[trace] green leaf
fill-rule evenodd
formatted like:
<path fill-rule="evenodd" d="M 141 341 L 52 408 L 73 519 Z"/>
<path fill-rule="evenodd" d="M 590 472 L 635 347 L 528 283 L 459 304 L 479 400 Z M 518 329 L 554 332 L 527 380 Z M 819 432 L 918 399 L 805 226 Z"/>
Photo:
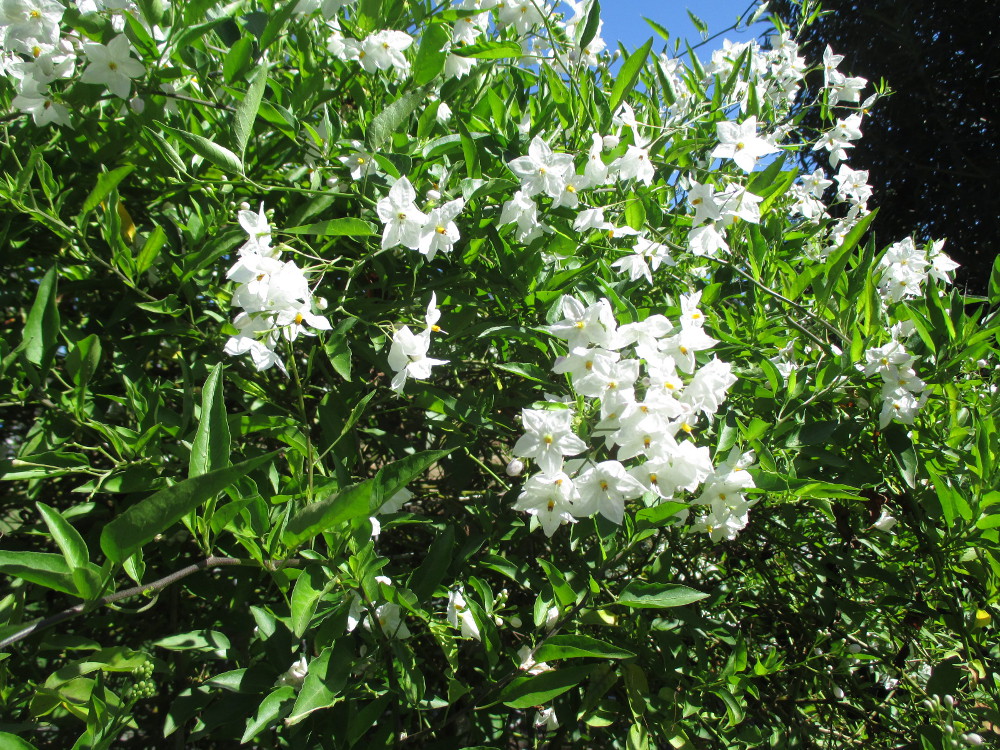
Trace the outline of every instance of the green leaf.
<path fill-rule="evenodd" d="M 216 653 L 222 656 L 231 648 L 231 643 L 225 634 L 215 630 L 197 630 L 169 636 L 158 640 L 151 645 L 173 651 L 196 651 Z"/>
<path fill-rule="evenodd" d="M 695 28 L 703 35 L 708 33 L 708 25 L 691 11 L 687 9 L 687 13 Z"/>
<path fill-rule="evenodd" d="M 215 365 L 209 374 L 202 389 L 201 412 L 195 437 L 192 442 L 189 463 L 189 477 L 195 477 L 230 465 L 231 445 L 231 438 L 225 401 L 223 365 L 220 363 Z"/>
<path fill-rule="evenodd" d="M 136 259 L 136 273 L 140 274 L 146 271 L 150 268 L 162 249 L 166 242 L 166 234 L 162 227 L 157 225 L 154 229 L 147 237 Z"/>
<path fill-rule="evenodd" d="M 378 471 L 375 478 L 375 485 L 372 495 L 373 510 L 377 510 L 381 505 L 437 461 L 451 453 L 454 448 L 441 450 L 419 452 L 388 464 Z"/>
<path fill-rule="evenodd" d="M 144 131 L 154 140 L 156 148 L 160 151 L 177 173 L 183 175 L 187 174 L 187 170 L 185 164 L 177 152 L 161 133 L 155 131 L 145 126 Z"/>
<path fill-rule="evenodd" d="M 370 515 L 372 491 L 374 487 L 374 479 L 369 479 L 357 484 L 351 485 L 331 497 L 309 504 L 293 516 L 288 522 L 282 534 L 282 543 L 293 549 L 321 533 L 354 519 Z"/>
<path fill-rule="evenodd" d="M 574 687 L 589 676 L 594 667 L 586 666 L 566 667 L 536 675 L 517 678 L 502 691 L 500 698 L 505 705 L 517 709 L 529 708 L 547 703 L 553 698 L 566 692 Z"/>
<path fill-rule="evenodd" d="M 23 330 L 23 339 L 25 355 L 28 361 L 40 367 L 49 362 L 54 353 L 60 322 L 60 318 L 57 303 L 57 269 L 54 265 L 45 273 L 40 282 L 30 311 Z"/>
<path fill-rule="evenodd" d="M 419 47 L 412 68 L 413 83 L 420 86 L 430 83 L 443 71 L 448 54 L 447 49 L 451 40 L 451 32 L 448 26 L 440 23 L 432 23 L 424 29 Z"/>
<path fill-rule="evenodd" d="M 177 522 L 186 514 L 212 498 L 239 479 L 276 456 L 278 452 L 272 452 L 227 468 L 218 469 L 205 474 L 187 479 L 151 495 L 119 515 L 103 529 L 100 541 L 101 547 L 107 557 L 114 562 L 121 563 L 151 539 Z"/>
<path fill-rule="evenodd" d="M 253 41 L 253 36 L 246 36 L 236 41 L 225 55 L 223 62 L 223 79 L 225 83 L 230 84 L 236 80 L 250 66 Z"/>
<path fill-rule="evenodd" d="M 408 119 L 412 112 L 425 102 L 426 95 L 422 88 L 404 94 L 376 115 L 368 126 L 366 133 L 366 138 L 369 148 L 373 151 L 381 149 L 383 145 L 389 141 L 396 130 Z"/>
<path fill-rule="evenodd" d="M 599 0 L 592 0 L 588 9 L 585 24 L 577 24 L 577 33 L 580 35 L 577 41 L 578 48 L 585 49 L 596 36 L 601 22 L 600 14 L 601 10 Z"/>
<path fill-rule="evenodd" d="M 267 70 L 264 65 L 257 69 L 256 75 L 250 84 L 243 98 L 237 106 L 234 113 L 233 128 L 233 143 L 241 160 L 246 150 L 246 146 L 253 131 L 253 127 L 263 96 L 267 82 Z"/>
<path fill-rule="evenodd" d="M 94 188 L 85 200 L 81 209 L 81 214 L 87 214 L 94 210 L 126 176 L 134 170 L 135 165 L 125 165 L 100 175 Z"/>
<path fill-rule="evenodd" d="M 351 217 L 332 219 L 306 225 L 282 229 L 282 232 L 298 235 L 339 236 L 370 236 L 379 234 L 372 223 Z"/>
<path fill-rule="evenodd" d="M 242 160 L 234 153 L 228 149 L 213 142 L 201 136 L 156 122 L 157 126 L 163 130 L 176 136 L 191 150 L 224 171 L 236 174 L 242 174 L 244 170 Z"/>
<path fill-rule="evenodd" d="M 380 469 L 374 478 L 349 486 L 333 496 L 308 505 L 290 519 L 282 535 L 282 542 L 291 549 L 323 532 L 357 518 L 369 516 L 380 508 L 383 503 L 436 461 L 452 451 L 448 449 L 440 451 L 427 451 L 414 454 L 389 464 Z"/>
<path fill-rule="evenodd" d="M 455 528 L 449 525 L 436 535 L 421 563 L 411 575 L 408 582 L 408 587 L 417 597 L 419 601 L 424 601 L 432 597 L 436 589 L 441 583 L 453 558 L 455 549 Z"/>
<path fill-rule="evenodd" d="M 505 42 L 486 42 L 454 48 L 452 52 L 458 56 L 479 59 L 487 59 L 520 58 L 524 52 L 518 42 L 507 41 Z"/>
<path fill-rule="evenodd" d="M 330 585 L 331 576 L 323 566 L 317 563 L 310 563 L 300 574 L 296 580 L 293 590 L 290 605 L 292 630 L 296 638 L 301 638 L 309 626 L 318 604 Z"/>
<path fill-rule="evenodd" d="M 70 569 L 86 567 L 90 561 L 89 551 L 85 541 L 79 533 L 59 512 L 47 505 L 37 501 L 36 505 L 56 543 L 59 547 Z"/>
<path fill-rule="evenodd" d="M 668 30 L 660 24 L 647 17 L 643 17 L 643 20 L 667 42 L 670 38 L 670 34 Z"/>
<path fill-rule="evenodd" d="M 617 76 L 609 98 L 609 107 L 611 112 L 615 112 L 628 94 L 633 88 L 640 75 L 653 44 L 653 40 L 651 37 L 644 45 L 626 58 Z"/>
<path fill-rule="evenodd" d="M 907 433 L 907 429 L 901 424 L 893 422 L 887 426 L 883 433 L 886 439 L 886 443 L 897 465 L 901 476 L 909 488 L 915 488 L 918 468 L 918 460 L 911 440 Z"/>
<path fill-rule="evenodd" d="M 686 605 L 706 598 L 708 594 L 699 592 L 682 585 L 651 583 L 634 581 L 625 587 L 615 604 L 637 608 L 668 608 Z"/>
<path fill-rule="evenodd" d="M 290 715 L 285 721 L 286 725 L 291 726 L 302 721 L 311 713 L 331 706 L 345 686 L 349 677 L 352 664 L 352 652 L 343 647 L 330 646 L 324 649 L 319 656 L 309 662 L 307 675 L 304 681 Z"/>
<path fill-rule="evenodd" d="M 248 721 L 246 729 L 240 743 L 245 745 L 270 726 L 281 720 L 291 709 L 291 703 L 296 697 L 296 689 L 287 685 L 273 690 L 261 703 L 254 718 Z"/>
<path fill-rule="evenodd" d="M 538 662 L 547 662 L 572 658 L 586 658 L 625 659 L 635 657 L 634 653 L 617 647 L 609 643 L 584 635 L 555 635 L 550 638 L 535 652 L 534 659 Z"/>
<path fill-rule="evenodd" d="M 278 39 L 282 37 L 282 31 L 287 23 L 294 13 L 298 4 L 297 2 L 286 2 L 280 4 L 277 11 L 269 15 L 267 23 L 259 39 L 259 45 L 262 52 Z"/>
<path fill-rule="evenodd" d="M 65 559 L 61 554 L 20 551 L 10 551 L 0 550 L 0 572 L 68 594 L 76 596 L 78 592 Z"/>
<path fill-rule="evenodd" d="M 34 745 L 12 734 L 5 732 L 0 732 L 0 746 L 5 750 L 37 750 Z"/>

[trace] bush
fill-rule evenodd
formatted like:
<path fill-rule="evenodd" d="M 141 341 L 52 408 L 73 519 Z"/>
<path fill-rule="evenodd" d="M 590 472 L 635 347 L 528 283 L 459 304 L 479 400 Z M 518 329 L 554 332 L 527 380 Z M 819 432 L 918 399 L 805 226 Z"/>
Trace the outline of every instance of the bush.
<path fill-rule="evenodd" d="M 881 251 L 868 236 L 867 175 L 844 164 L 879 93 L 841 72 L 832 51 L 800 50 L 780 21 L 768 47 L 729 44 L 701 62 L 692 50 L 654 53 L 652 40 L 618 59 L 603 48 L 597 0 L 556 12 L 541 0 L 468 0 L 452 8 L 405 0 L 137 3 L 35 1 L 4 4 L 3 282 L 4 482 L 0 563 L 10 591 L 0 602 L 0 735 L 10 747 L 676 747 L 942 747 L 980 742 L 997 717 L 992 623 L 1000 571 L 995 373 L 1000 270 L 985 300 L 948 289 L 954 266 L 940 245 L 903 238 Z M 813 148 L 839 168 L 835 183 L 785 166 Z M 830 128 L 818 144 L 803 138 L 798 122 L 818 109 Z M 824 78 L 819 100 L 799 96 L 805 75 Z"/>

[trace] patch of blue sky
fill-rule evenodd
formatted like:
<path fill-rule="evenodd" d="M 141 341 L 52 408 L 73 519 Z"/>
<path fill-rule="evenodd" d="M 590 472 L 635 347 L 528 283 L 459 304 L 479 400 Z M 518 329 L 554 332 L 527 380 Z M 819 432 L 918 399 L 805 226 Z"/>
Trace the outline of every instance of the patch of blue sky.
<path fill-rule="evenodd" d="M 654 49 L 673 54 L 675 41 L 680 41 L 680 51 L 683 52 L 685 39 L 693 47 L 699 44 L 699 57 L 707 60 L 713 50 L 721 48 L 724 38 L 736 42 L 743 42 L 758 38 L 769 29 L 769 24 L 763 19 L 748 28 L 742 23 L 735 29 L 738 20 L 750 18 L 759 2 L 746 0 L 605 0 L 601 5 L 601 16 L 604 23 L 601 35 L 612 50 L 620 43 L 628 50 L 633 50 L 647 41 L 650 37 L 654 38 Z M 645 18 L 649 19 L 669 31 L 671 40 L 665 43 Z M 699 32 L 689 15 L 689 11 L 707 26 L 707 33 Z"/>

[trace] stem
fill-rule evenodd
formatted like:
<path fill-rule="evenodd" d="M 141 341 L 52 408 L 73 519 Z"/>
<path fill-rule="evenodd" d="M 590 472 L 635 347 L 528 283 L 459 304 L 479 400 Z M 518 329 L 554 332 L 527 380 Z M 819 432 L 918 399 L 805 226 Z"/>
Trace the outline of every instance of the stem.
<path fill-rule="evenodd" d="M 81 603 L 38 621 L 8 637 L 0 642 L 0 651 L 32 634 L 84 613 L 97 607 L 113 603 L 142 594 L 155 593 L 178 581 L 206 568 L 229 566 L 256 566 L 260 564 L 255 561 L 237 558 L 211 556 L 203 560 L 180 569 L 149 584 L 139 585 L 104 596 L 96 600 Z M 304 561 L 294 558 L 274 562 L 268 562 L 268 566 L 272 571 L 284 566 L 299 566 Z"/>

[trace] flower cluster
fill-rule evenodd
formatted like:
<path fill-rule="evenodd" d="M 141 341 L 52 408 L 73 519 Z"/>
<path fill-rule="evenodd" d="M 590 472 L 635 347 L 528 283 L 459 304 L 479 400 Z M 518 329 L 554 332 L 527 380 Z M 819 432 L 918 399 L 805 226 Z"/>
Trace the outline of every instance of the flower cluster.
<path fill-rule="evenodd" d="M 700 293 L 680 296 L 681 315 L 677 325 L 657 313 L 641 321 L 619 325 L 606 298 L 587 306 L 571 296 L 562 298 L 564 319 L 549 327 L 550 334 L 567 342 L 568 354 L 555 361 L 553 372 L 568 375 L 573 390 L 584 399 L 587 414 L 595 418 L 590 445 L 575 433 L 578 416 L 568 405 L 550 400 L 542 408 L 522 410 L 524 433 L 512 448 L 513 455 L 534 459 L 541 473 L 528 478 L 514 507 L 536 517 L 549 537 L 562 524 L 598 514 L 620 525 L 626 502 L 645 496 L 652 505 L 706 487 L 696 503 L 709 508 L 696 527 L 716 537 L 733 538 L 746 524 L 750 502 L 743 493 L 755 485 L 746 468 L 750 455 L 713 467 L 708 447 L 698 445 L 693 436 L 702 416 L 711 421 L 736 379 L 729 365 L 714 357 L 699 367 L 695 355 L 717 344 L 704 330 L 704 314 L 699 310 Z M 587 458 L 568 461 L 564 459 L 585 453 Z"/>
<path fill-rule="evenodd" d="M 923 294 L 923 285 L 929 276 L 945 283 L 951 283 L 951 273 L 960 266 L 940 250 L 944 244 L 943 240 L 930 243 L 925 248 L 919 248 L 910 237 L 890 246 L 880 260 L 881 276 L 879 280 L 879 287 L 884 297 L 894 302 L 907 298 L 917 297 Z"/>
<path fill-rule="evenodd" d="M 0 8 L 0 72 L 11 78 L 18 92 L 11 104 L 19 111 L 31 115 L 35 125 L 57 124 L 67 126 L 71 125 L 68 108 L 60 101 L 60 92 L 52 89 L 54 84 L 72 79 L 77 75 L 81 54 L 85 57 L 87 64 L 77 79 L 82 83 L 104 86 L 115 97 L 126 100 L 131 97 L 132 81 L 145 75 L 146 69 L 140 61 L 134 58 L 131 43 L 121 32 L 105 45 L 82 37 L 76 32 L 65 33 L 61 27 L 65 6 L 58 0 L 32 0 L 21 2 L 4 2 Z M 120 32 L 124 29 L 124 18 L 117 14 L 122 4 L 101 0 L 78 3 L 83 13 L 114 12 L 113 26 Z M 156 30 L 137 17 L 154 37 Z"/>
<path fill-rule="evenodd" d="M 378 216 L 383 223 L 382 248 L 386 249 L 401 246 L 418 251 L 431 261 L 439 251 L 449 253 L 460 238 L 460 234 L 454 221 L 465 206 L 464 199 L 458 198 L 437 207 L 425 214 L 416 207 L 416 192 L 406 176 L 399 178 L 391 187 L 387 196 L 378 201 L 377 208 Z M 363 160 L 364 156 L 360 155 L 356 158 Z"/>
<path fill-rule="evenodd" d="M 238 221 L 249 237 L 238 251 L 239 257 L 226 276 L 238 285 L 232 296 L 232 305 L 243 309 L 232 322 L 239 332 L 227 341 L 223 350 L 230 355 L 249 354 L 257 370 L 262 371 L 276 365 L 285 373 L 285 365 L 274 349 L 282 337 L 292 343 L 300 334 L 314 335 L 309 329 L 328 330 L 332 327 L 326 318 L 313 313 L 314 299 L 304 272 L 292 261 L 280 261 L 280 249 L 271 247 L 272 231 L 262 204 L 256 214 L 245 203 L 238 214 Z"/>
<path fill-rule="evenodd" d="M 433 293 L 425 314 L 425 330 L 415 335 L 408 326 L 403 326 L 394 333 L 388 359 L 388 363 L 395 373 L 390 387 L 397 392 L 402 392 L 408 377 L 424 380 L 430 377 L 431 369 L 436 365 L 447 364 L 447 360 L 439 360 L 427 356 L 431 340 L 431 333 L 442 331 L 437 324 L 441 314 L 436 305 L 436 293 Z"/>

